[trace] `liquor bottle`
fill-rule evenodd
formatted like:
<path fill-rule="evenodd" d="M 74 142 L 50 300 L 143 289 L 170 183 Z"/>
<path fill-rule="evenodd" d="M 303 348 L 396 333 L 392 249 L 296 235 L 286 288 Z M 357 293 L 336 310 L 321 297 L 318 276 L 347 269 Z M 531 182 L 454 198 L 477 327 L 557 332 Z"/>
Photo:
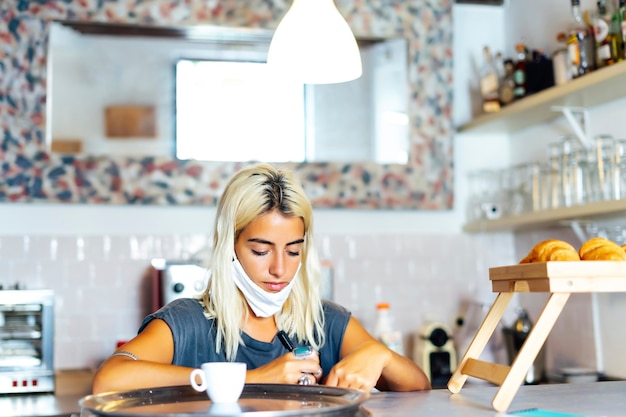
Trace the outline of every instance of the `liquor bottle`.
<path fill-rule="evenodd" d="M 479 76 L 480 76 L 480 90 L 482 98 L 484 112 L 495 112 L 500 110 L 500 104 L 498 94 L 498 74 L 497 69 L 493 61 L 489 47 L 485 46 L 483 50 L 484 54 L 484 62 L 481 68 Z"/>
<path fill-rule="evenodd" d="M 504 62 L 503 57 L 501 52 L 497 52 L 495 55 L 495 60 L 494 65 L 495 65 L 498 77 L 499 83 L 500 84 L 502 79 L 504 78 L 505 73 Z"/>
<path fill-rule="evenodd" d="M 527 68 L 526 68 L 529 58 L 528 50 L 524 44 L 519 43 L 515 46 L 517 54 L 517 58 L 514 64 L 514 81 L 515 85 L 514 90 L 514 96 L 515 100 L 523 98 L 527 93 Z"/>
<path fill-rule="evenodd" d="M 618 9 L 612 6 L 613 3 L 607 3 L 607 0 L 597 0 L 597 15 L 594 20 L 594 31 L 596 47 L 596 63 L 598 68 L 611 65 L 623 59 L 621 27 L 617 21 L 616 12 Z"/>
<path fill-rule="evenodd" d="M 611 23 L 609 29 L 609 35 L 611 47 L 611 52 L 613 60 L 617 62 L 624 60 L 624 43 L 622 29 L 621 27 L 623 19 L 623 15 L 622 15 L 619 7 L 614 7 L 614 9 L 611 13 Z"/>
<path fill-rule="evenodd" d="M 514 75 L 514 63 L 512 59 L 505 59 L 503 63 L 504 69 L 504 75 L 501 80 L 499 90 L 499 98 L 501 106 L 504 106 L 513 102 L 515 98 L 514 93 L 515 86 Z"/>
<path fill-rule="evenodd" d="M 614 29 L 619 29 L 621 33 L 622 59 L 626 58 L 626 0 L 619 0 L 618 6 L 614 14 L 613 19 L 613 24 L 618 27 Z"/>
<path fill-rule="evenodd" d="M 572 74 L 571 74 L 568 56 L 567 41 L 567 35 L 563 32 L 558 32 L 556 39 L 559 45 L 552 55 L 553 69 L 555 85 L 561 85 L 569 82 L 572 78 Z"/>
<path fill-rule="evenodd" d="M 580 7 L 580 0 L 571 0 L 572 21 L 569 28 L 567 40 L 570 65 L 570 69 L 573 78 L 579 77 L 592 71 L 595 69 L 595 43 L 593 33 L 593 28 L 591 28 L 584 22 Z"/>
<path fill-rule="evenodd" d="M 609 36 L 610 16 L 607 10 L 606 0 L 597 0 L 597 13 L 593 19 L 595 43 L 596 47 L 596 59 L 597 69 L 614 63 L 611 56 L 611 45 Z"/>

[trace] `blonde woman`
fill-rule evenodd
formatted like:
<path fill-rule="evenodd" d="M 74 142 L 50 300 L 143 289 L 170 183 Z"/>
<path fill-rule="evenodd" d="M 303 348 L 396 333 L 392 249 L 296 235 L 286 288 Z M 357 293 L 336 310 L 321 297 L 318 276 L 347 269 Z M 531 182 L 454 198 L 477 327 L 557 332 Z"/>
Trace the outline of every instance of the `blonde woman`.
<path fill-rule="evenodd" d="M 262 164 L 241 170 L 230 180 L 218 204 L 214 228 L 211 273 L 207 288 L 200 299 L 186 298 L 175 300 L 144 319 L 137 335 L 103 363 L 96 373 L 92 388 L 94 393 L 118 390 L 189 384 L 190 372 L 206 361 L 235 361 L 247 363 L 246 383 L 316 384 L 365 390 L 376 387 L 380 390 L 411 391 L 431 388 L 428 379 L 416 364 L 375 340 L 345 308 L 320 298 L 320 268 L 313 236 L 313 218 L 311 203 L 291 172 L 279 170 L 270 165 Z M 304 359 L 296 354 L 304 350 Z"/>

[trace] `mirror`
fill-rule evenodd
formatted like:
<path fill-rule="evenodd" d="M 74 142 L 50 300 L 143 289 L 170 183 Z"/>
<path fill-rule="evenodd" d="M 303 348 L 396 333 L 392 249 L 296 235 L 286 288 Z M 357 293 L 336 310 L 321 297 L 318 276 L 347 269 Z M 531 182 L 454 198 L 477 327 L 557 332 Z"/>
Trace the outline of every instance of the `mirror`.
<path fill-rule="evenodd" d="M 273 31 L 260 29 L 252 30 L 206 26 L 202 35 L 182 28 L 158 28 L 77 22 L 53 22 L 50 28 L 48 102 L 50 116 L 46 132 L 53 151 L 83 152 L 93 155 L 135 156 L 145 154 L 191 159 L 224 161 L 259 160 L 274 162 L 324 162 L 333 161 L 391 163 L 407 164 L 409 147 L 408 115 L 407 44 L 403 38 L 359 42 L 364 72 L 359 79 L 345 83 L 322 85 L 300 85 L 275 77 L 266 68 L 265 61 Z M 144 130 L 133 130 L 134 123 L 141 123 Z"/>
<path fill-rule="evenodd" d="M 149 25 L 158 28 L 182 26 L 199 30 L 207 24 L 233 28 L 274 29 L 286 11 L 287 4 L 257 0 L 245 2 L 178 2 L 163 0 L 109 0 L 105 2 L 9 2 L 1 16 L 0 35 L 3 39 L 4 53 L 0 55 L 0 70 L 3 75 L 0 98 L 2 113 L 0 157 L 3 163 L 0 173 L 0 201 L 21 203 L 52 202 L 94 204 L 215 205 L 228 178 L 248 162 L 227 162 L 180 160 L 170 157 L 156 157 L 148 152 L 136 157 L 105 155 L 53 153 L 49 151 L 46 142 L 46 120 L 50 118 L 47 93 L 49 30 L 53 20 Z M 408 43 L 408 68 L 409 159 L 407 164 L 339 161 L 333 162 L 280 163 L 276 166 L 295 170 L 315 208 L 445 210 L 453 207 L 452 142 L 452 4 L 448 2 L 400 2 L 391 7 L 385 2 L 347 0 L 338 2 L 338 7 L 358 38 L 406 38 Z"/>

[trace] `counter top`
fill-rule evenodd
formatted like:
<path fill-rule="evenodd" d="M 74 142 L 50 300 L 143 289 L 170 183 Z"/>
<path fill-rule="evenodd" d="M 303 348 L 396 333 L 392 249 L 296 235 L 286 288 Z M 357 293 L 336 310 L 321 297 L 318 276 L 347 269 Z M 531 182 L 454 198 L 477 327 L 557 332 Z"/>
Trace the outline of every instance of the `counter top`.
<path fill-rule="evenodd" d="M 0 395 L 0 415 L 4 417 L 18 417 L 57 416 L 75 414 L 80 415 L 78 403 L 79 399 L 91 393 L 91 383 L 94 375 L 94 371 L 90 369 L 74 369 L 70 370 L 63 370 L 55 372 L 55 394 L 45 393 L 33 394 Z"/>
<path fill-rule="evenodd" d="M 457 417 L 504 417 L 503 413 L 498 413 L 491 408 L 491 401 L 498 387 L 490 386 L 469 386 L 464 388 L 457 394 L 452 394 L 446 389 L 408 393 L 374 393 L 362 406 L 374 417 L 384 416 L 405 417 L 434 416 Z M 509 408 L 509 412 L 530 408 L 534 408 L 595 417 L 626 417 L 626 380 L 601 382 L 570 384 L 553 384 L 521 387 Z M 0 408 L 3 417 L 36 417 L 80 414 L 78 400 L 86 394 L 77 390 L 71 390 L 54 394 L 0 396 Z"/>
<path fill-rule="evenodd" d="M 557 384 L 521 386 L 508 411 L 510 413 L 516 411 L 534 408 L 583 416 L 604 417 L 626 417 L 626 381 L 608 381 L 576 384 Z M 491 408 L 491 402 L 498 387 L 484 386 L 473 386 L 462 389 L 458 394 L 452 394 L 446 389 L 412 393 L 376 393 L 364 404 L 364 408 L 370 411 L 373 416 L 416 417 L 424 416 L 467 417 L 503 417 L 507 414 L 497 412 Z"/>

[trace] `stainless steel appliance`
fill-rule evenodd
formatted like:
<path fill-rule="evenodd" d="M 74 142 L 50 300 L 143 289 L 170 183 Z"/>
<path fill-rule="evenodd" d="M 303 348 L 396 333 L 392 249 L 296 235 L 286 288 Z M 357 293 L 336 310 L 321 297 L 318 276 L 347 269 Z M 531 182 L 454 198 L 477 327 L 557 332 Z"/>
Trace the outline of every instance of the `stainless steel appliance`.
<path fill-rule="evenodd" d="M 178 298 L 188 297 L 192 297 L 203 292 L 207 285 L 209 276 L 209 268 L 200 261 L 194 260 L 186 260 L 182 261 L 159 259 L 155 259 L 150 263 L 153 270 L 153 284 L 152 309 L 155 310 L 168 303 Z"/>
<path fill-rule="evenodd" d="M 54 313 L 54 295 L 52 290 L 19 290 L 0 290 L 0 394 L 15 393 L 54 392 L 53 345 Z"/>

